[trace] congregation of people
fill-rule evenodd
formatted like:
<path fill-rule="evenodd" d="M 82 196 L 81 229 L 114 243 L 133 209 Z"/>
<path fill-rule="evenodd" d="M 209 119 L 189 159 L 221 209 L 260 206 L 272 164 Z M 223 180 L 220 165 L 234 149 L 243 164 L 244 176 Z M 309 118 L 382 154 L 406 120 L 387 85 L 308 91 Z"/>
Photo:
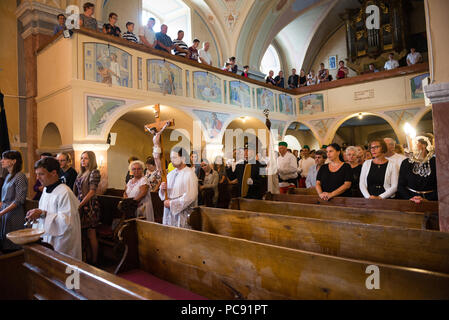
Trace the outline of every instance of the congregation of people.
<path fill-rule="evenodd" d="M 289 77 L 285 83 L 284 72 L 281 70 L 275 78 L 274 71 L 271 70 L 266 78 L 266 83 L 281 88 L 293 89 L 315 85 L 333 81 L 333 77 L 323 63 L 321 63 L 317 74 L 313 68 L 308 73 L 303 69 L 301 69 L 300 74 L 297 74 L 297 70 L 293 68 Z M 423 57 L 415 48 L 411 48 L 409 53 L 406 58 L 407 67 L 423 62 Z M 392 70 L 401 67 L 399 61 L 395 59 L 395 54 L 390 52 L 389 57 L 384 66 L 384 71 Z M 339 61 L 336 77 L 337 80 L 344 79 L 349 77 L 349 70 L 344 61 Z M 380 71 L 375 67 L 374 63 L 370 63 L 367 71 L 363 72 L 363 74 L 376 73 Z"/>
<path fill-rule="evenodd" d="M 417 141 L 417 152 L 406 157 L 402 148 L 393 138 L 373 139 L 368 146 L 341 146 L 335 143 L 318 150 L 312 150 L 306 145 L 300 150 L 289 150 L 287 142 L 280 142 L 274 158 L 270 158 L 265 148 L 257 152 L 254 145 L 248 144 L 244 147 L 235 149 L 231 157 L 217 156 L 212 163 L 195 151 L 188 154 L 186 150 L 178 147 L 171 150 L 170 160 L 162 164 L 168 173 L 166 182 L 162 181 L 162 173 L 157 169 L 154 154 L 143 162 L 136 157 L 131 157 L 128 162 L 128 172 L 123 178 L 123 198 L 134 200 L 136 207 L 133 217 L 155 222 L 154 206 L 151 193 L 157 193 L 164 208 L 162 224 L 189 229 L 188 217 L 196 206 L 228 208 L 232 198 L 242 197 L 262 200 L 268 191 L 274 194 L 286 193 L 292 188 L 307 188 L 316 192 L 320 199 L 328 201 L 336 197 L 363 197 L 367 199 L 405 199 L 416 203 L 438 200 L 436 165 L 431 138 L 422 138 Z M 34 199 L 39 201 L 38 208 L 25 213 L 25 204 L 29 181 L 22 171 L 23 163 L 21 153 L 17 151 L 7 151 L 2 154 L 1 166 L 7 173 L 1 189 L 0 216 L 0 249 L 2 253 L 12 252 L 21 248 L 6 238 L 7 233 L 24 228 L 24 221 L 35 221 L 33 227 L 45 229 L 44 241 L 52 245 L 56 251 L 62 252 L 95 265 L 98 258 L 98 248 L 97 229 L 100 224 L 101 209 L 98 198 L 101 176 L 94 151 L 86 151 L 81 154 L 79 172 L 73 168 L 70 153 L 61 153 L 56 156 L 44 153 L 34 167 L 37 178 L 34 189 L 36 193 Z"/>
<path fill-rule="evenodd" d="M 213 60 L 210 51 L 210 43 L 205 41 L 200 49 L 201 41 L 195 38 L 190 48 L 184 41 L 184 31 L 179 29 L 176 39 L 172 39 L 167 33 L 168 29 L 168 25 L 162 24 L 160 32 L 155 32 L 153 29 L 156 23 L 155 18 L 149 18 L 146 26 L 141 26 L 136 29 L 135 23 L 130 21 L 126 22 L 126 31 L 122 33 L 121 29 L 117 26 L 118 18 L 118 14 L 113 12 L 109 14 L 108 21 L 99 30 L 99 22 L 94 18 L 95 6 L 93 3 L 87 2 L 83 5 L 83 12 L 80 16 L 80 26 L 89 29 L 113 36 L 122 38 L 133 43 L 137 43 L 152 48 L 171 54 L 211 66 L 213 65 Z M 297 71 L 294 67 L 286 82 L 283 70 L 281 70 L 276 77 L 274 71 L 270 71 L 265 79 L 266 84 L 272 85 L 281 88 L 292 89 L 315 85 L 328 82 L 333 81 L 333 77 L 322 62 L 317 73 L 312 69 L 307 73 L 303 68 L 298 75 Z M 423 62 L 423 56 L 412 47 L 406 58 L 406 65 L 409 66 Z M 394 53 L 390 53 L 388 59 L 382 68 L 386 71 L 395 69 L 401 66 Z M 344 61 L 339 61 L 336 76 L 336 80 L 348 78 L 349 74 L 349 70 Z M 230 57 L 222 68 L 222 70 L 237 74 L 239 70 L 235 57 Z M 66 18 L 64 14 L 57 15 L 58 23 L 54 28 L 54 35 L 65 29 Z M 245 78 L 249 78 L 249 65 L 244 65 L 240 75 Z M 373 63 L 370 63 L 367 71 L 362 74 L 380 72 Z"/>

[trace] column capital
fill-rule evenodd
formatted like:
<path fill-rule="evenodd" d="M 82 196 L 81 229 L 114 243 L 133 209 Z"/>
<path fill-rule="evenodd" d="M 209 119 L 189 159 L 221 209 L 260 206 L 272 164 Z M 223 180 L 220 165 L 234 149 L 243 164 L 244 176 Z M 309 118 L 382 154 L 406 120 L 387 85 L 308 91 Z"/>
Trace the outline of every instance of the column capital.
<path fill-rule="evenodd" d="M 439 84 L 434 84 L 423 87 L 426 95 L 430 100 L 432 104 L 444 103 L 449 102 L 449 83 L 437 83 Z"/>
<path fill-rule="evenodd" d="M 99 143 L 74 143 L 72 146 L 72 147 L 75 152 L 94 151 L 92 152 L 99 151 L 109 151 L 107 150 L 111 147 L 110 146 L 109 144 Z"/>
<path fill-rule="evenodd" d="M 23 27 L 23 31 L 21 35 L 23 39 L 26 39 L 28 36 L 38 34 L 53 35 L 53 29 L 57 22 L 56 18 L 59 13 L 64 13 L 64 10 L 59 8 L 53 7 L 39 2 L 33 1 L 24 1 L 17 8 L 15 13 L 18 20 L 22 23 Z"/>

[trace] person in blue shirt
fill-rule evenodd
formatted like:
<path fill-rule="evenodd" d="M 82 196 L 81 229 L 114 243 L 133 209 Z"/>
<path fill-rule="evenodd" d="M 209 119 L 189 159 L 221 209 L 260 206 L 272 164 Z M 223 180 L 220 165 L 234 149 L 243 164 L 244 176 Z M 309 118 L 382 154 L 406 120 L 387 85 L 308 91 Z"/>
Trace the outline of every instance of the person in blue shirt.
<path fill-rule="evenodd" d="M 63 14 L 59 14 L 57 17 L 58 21 L 58 26 L 57 24 L 54 28 L 53 35 L 55 35 L 64 30 L 65 30 L 66 26 L 65 27 L 66 20 L 65 16 Z"/>
<path fill-rule="evenodd" d="M 161 32 L 156 33 L 156 36 L 157 44 L 155 48 L 156 49 L 164 51 L 171 54 L 171 50 L 175 47 L 171 39 L 167 34 L 168 26 L 164 24 L 162 25 L 161 26 Z"/>

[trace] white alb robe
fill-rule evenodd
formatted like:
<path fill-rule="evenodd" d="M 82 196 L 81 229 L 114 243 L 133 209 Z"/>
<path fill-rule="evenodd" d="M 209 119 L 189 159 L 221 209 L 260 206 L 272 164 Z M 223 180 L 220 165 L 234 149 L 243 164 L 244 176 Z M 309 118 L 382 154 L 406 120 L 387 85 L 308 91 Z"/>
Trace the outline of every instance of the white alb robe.
<path fill-rule="evenodd" d="M 164 207 L 163 224 L 183 228 L 191 228 L 188 224 L 188 218 L 194 207 L 197 206 L 198 194 L 198 179 L 193 170 L 192 170 L 187 167 L 181 170 L 176 169 L 170 172 L 167 176 L 167 190 L 168 198 L 170 201 L 170 209 Z M 161 189 L 159 192 L 160 200 L 165 201 L 165 194 Z"/>
<path fill-rule="evenodd" d="M 55 251 L 66 254 L 78 260 L 82 260 L 81 233 L 81 229 L 80 216 L 78 211 L 79 205 L 79 201 L 70 189 L 64 184 L 60 184 L 50 193 L 46 192 L 47 188 L 44 188 L 39 204 L 39 209 L 43 210 L 47 212 L 46 216 L 38 219 L 38 223 L 33 225 L 34 228 L 46 230 L 43 236 L 43 241 L 52 245 Z"/>

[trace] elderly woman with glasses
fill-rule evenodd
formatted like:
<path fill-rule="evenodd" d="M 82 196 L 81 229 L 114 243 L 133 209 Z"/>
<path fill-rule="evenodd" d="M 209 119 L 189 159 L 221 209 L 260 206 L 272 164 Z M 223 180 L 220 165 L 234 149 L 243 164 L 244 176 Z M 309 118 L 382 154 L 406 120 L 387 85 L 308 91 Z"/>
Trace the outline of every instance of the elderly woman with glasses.
<path fill-rule="evenodd" d="M 398 185 L 398 174 L 395 163 L 387 159 L 385 155 L 388 151 L 385 141 L 381 139 L 375 139 L 370 144 L 370 149 L 373 159 L 365 161 L 363 165 L 360 177 L 360 190 L 366 199 L 385 199 L 392 198 L 396 193 Z"/>
<path fill-rule="evenodd" d="M 148 221 L 154 221 L 154 215 L 152 203 L 151 198 L 150 188 L 150 184 L 147 178 L 144 173 L 145 164 L 141 161 L 137 160 L 132 162 L 129 167 L 129 170 L 133 178 L 128 181 L 124 195 L 124 198 L 132 198 L 138 202 L 138 207 L 136 211 L 136 217 L 140 218 L 144 218 Z"/>

